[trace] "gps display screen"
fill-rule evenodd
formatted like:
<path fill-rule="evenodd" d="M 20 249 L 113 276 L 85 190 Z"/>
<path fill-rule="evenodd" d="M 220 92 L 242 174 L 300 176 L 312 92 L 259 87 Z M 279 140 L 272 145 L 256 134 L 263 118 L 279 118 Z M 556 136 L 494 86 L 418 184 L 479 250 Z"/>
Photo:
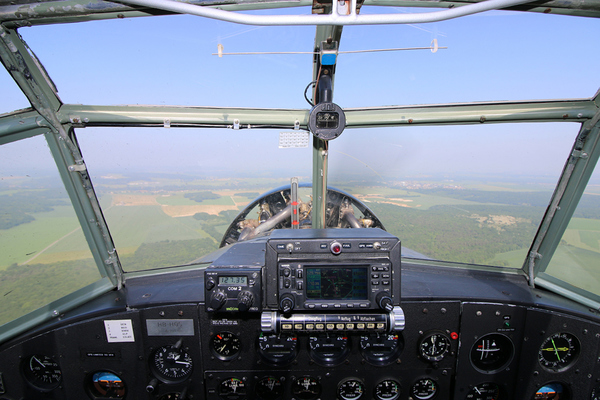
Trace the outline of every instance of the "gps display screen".
<path fill-rule="evenodd" d="M 366 300 L 368 297 L 368 278 L 369 266 L 363 266 L 360 267 L 352 266 L 329 267 L 325 266 L 316 266 L 314 267 L 305 267 L 306 275 L 306 295 L 307 299 L 318 300 Z"/>

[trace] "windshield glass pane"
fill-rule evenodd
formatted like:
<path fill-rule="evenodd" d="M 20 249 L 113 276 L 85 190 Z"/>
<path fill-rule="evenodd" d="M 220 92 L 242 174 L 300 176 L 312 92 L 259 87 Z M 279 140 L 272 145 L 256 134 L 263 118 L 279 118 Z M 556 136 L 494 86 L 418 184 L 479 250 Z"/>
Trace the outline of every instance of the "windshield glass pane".
<path fill-rule="evenodd" d="M 379 216 L 387 230 L 401 239 L 405 256 L 449 261 L 521 268 L 529 247 L 548 204 L 572 143 L 580 126 L 576 124 L 504 124 L 500 125 L 485 125 L 401 128 L 369 130 L 347 130 L 337 139 L 329 143 L 330 184 L 355 195 Z"/>
<path fill-rule="evenodd" d="M 345 26 L 340 51 L 429 47 L 436 41 L 440 49 L 435 53 L 428 49 L 391 52 L 340 54 L 336 76 L 336 89 L 334 101 L 344 108 L 386 105 L 430 104 L 499 100 L 518 100 L 592 97 L 600 86 L 600 77 L 593 63 L 587 63 L 587 55 L 600 62 L 600 54 L 591 54 L 588 41 L 581 38 L 596 36 L 600 31 L 597 21 L 593 18 L 574 18 L 566 16 L 500 11 L 493 11 L 436 23 L 381 26 Z M 422 13 L 431 9 L 395 9 L 387 11 L 394 13 Z M 363 7 L 360 14 L 382 12 L 382 7 Z M 578 74 L 571 74 L 576 63 Z"/>
<path fill-rule="evenodd" d="M 166 16 L 162 17 L 97 21 L 80 24 L 53 25 L 24 28 L 19 31 L 44 65 L 58 88 L 62 100 L 66 103 L 113 105 L 120 104 L 138 104 L 286 108 L 307 107 L 303 95 L 304 89 L 311 80 L 312 54 L 288 55 L 274 54 L 217 56 L 219 44 L 225 53 L 238 52 L 313 52 L 314 27 L 251 27 L 191 16 Z M 78 48 L 78 55 L 65 64 L 62 51 L 57 50 L 56 43 L 60 43 L 60 48 Z M 291 9 L 284 13 L 299 13 L 303 10 Z"/>
<path fill-rule="evenodd" d="M 44 138 L 39 136 L 0 146 L 0 291 L 2 302 L 0 310 L 0 325 L 8 322 L 100 279 L 99 273 L 61 180 Z"/>
<path fill-rule="evenodd" d="M 570 222 L 545 272 L 570 284 L 600 296 L 600 174 L 600 170 L 597 166 L 594 172 Z"/>
<path fill-rule="evenodd" d="M 86 128 L 77 132 L 79 142 L 98 195 L 124 270 L 131 271 L 187 264 L 218 248 L 224 233 L 239 211 L 260 194 L 277 187 L 290 184 L 290 177 L 294 176 L 303 182 L 309 182 L 311 174 L 311 148 L 279 148 L 279 131 L 208 129 L 118 129 Z"/>
<path fill-rule="evenodd" d="M 21 91 L 18 86 L 5 68 L 0 68 L 0 87 L 2 90 L 2 96 L 0 96 L 0 115 L 12 111 L 30 107 L 30 103 Z"/>

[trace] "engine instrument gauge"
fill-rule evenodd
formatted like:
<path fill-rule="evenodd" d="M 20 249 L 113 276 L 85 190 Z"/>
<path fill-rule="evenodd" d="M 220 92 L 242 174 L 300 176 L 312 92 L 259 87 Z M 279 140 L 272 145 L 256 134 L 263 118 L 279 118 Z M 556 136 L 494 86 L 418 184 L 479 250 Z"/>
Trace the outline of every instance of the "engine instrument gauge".
<path fill-rule="evenodd" d="M 48 391 L 54 389 L 60 385 L 62 378 L 62 372 L 57 362 L 49 356 L 43 355 L 33 355 L 24 360 L 22 367 L 23 374 L 29 384 L 38 389 L 44 391 Z"/>
<path fill-rule="evenodd" d="M 413 385 L 410 390 L 411 396 L 415 399 L 421 400 L 425 400 L 432 399 L 436 395 L 438 390 L 438 386 L 436 382 L 432 379 L 428 378 L 423 378 L 416 381 Z"/>
<path fill-rule="evenodd" d="M 151 359 L 151 366 L 153 371 L 158 378 L 164 382 L 169 383 L 174 383 L 181 382 L 188 378 L 191 375 L 193 367 L 193 362 L 191 357 L 183 348 L 171 345 L 159 347 L 154 353 Z"/>
<path fill-rule="evenodd" d="M 234 334 L 230 332 L 221 332 L 212 336 L 211 341 L 211 349 L 213 353 L 218 358 L 222 360 L 230 360 L 234 358 L 239 354 L 241 347 L 241 343 L 239 338 Z"/>
<path fill-rule="evenodd" d="M 126 386 L 124 381 L 120 377 L 113 373 L 108 371 L 99 371 L 92 374 L 89 378 L 89 390 L 93 397 L 100 397 L 104 399 L 113 399 L 124 398 L 126 394 Z"/>
<path fill-rule="evenodd" d="M 363 396 L 364 392 L 364 383 L 357 379 L 349 379 L 341 382 L 338 386 L 337 394 L 339 399 L 344 400 L 358 400 Z"/>
<path fill-rule="evenodd" d="M 427 334 L 419 343 L 418 350 L 423 359 L 433 362 L 438 362 L 442 360 L 450 350 L 450 338 L 446 334 L 439 332 Z"/>
<path fill-rule="evenodd" d="M 269 376 L 261 379 L 257 382 L 255 390 L 258 397 L 263 400 L 276 400 L 281 398 L 283 394 L 284 390 L 282 382 L 278 379 L 274 377 Z"/>
<path fill-rule="evenodd" d="M 563 371 L 570 367 L 577 358 L 580 348 L 579 341 L 574 335 L 567 333 L 555 333 L 544 340 L 538 352 L 538 360 L 543 367 L 554 372 Z"/>
<path fill-rule="evenodd" d="M 388 334 L 380 333 L 369 333 L 361 336 L 360 341 L 361 354 L 369 363 L 377 365 L 385 365 L 394 361 L 402 351 L 404 347 L 404 342 L 401 335 L 393 333 Z"/>
<path fill-rule="evenodd" d="M 321 385 L 317 379 L 309 376 L 301 377 L 296 380 L 292 383 L 292 394 L 296 396 L 302 400 L 312 400 L 318 398 L 320 395 L 322 390 Z"/>
<path fill-rule="evenodd" d="M 471 349 L 470 358 L 474 367 L 483 372 L 492 373 L 500 370 L 506 367 L 512 359 L 514 352 L 514 347 L 512 341 L 505 335 L 495 333 L 483 336 L 476 341 Z"/>
<path fill-rule="evenodd" d="M 349 351 L 349 344 L 348 337 L 344 334 L 337 334 L 321 333 L 323 334 L 311 335 L 309 339 L 309 343 L 310 355 L 317 363 L 328 366 L 340 364 L 345 359 Z"/>
<path fill-rule="evenodd" d="M 259 353 L 266 362 L 276 365 L 282 365 L 291 362 L 296 356 L 298 351 L 297 346 L 297 335 L 284 333 L 278 334 L 265 334 L 261 332 L 258 338 L 258 343 Z"/>
<path fill-rule="evenodd" d="M 238 378 L 229 378 L 224 380 L 220 383 L 219 390 L 219 394 L 223 397 L 231 399 L 236 399 L 246 395 L 246 386 L 244 381 Z"/>
<path fill-rule="evenodd" d="M 466 396 L 466 400 L 499 400 L 500 396 L 500 388 L 498 384 L 489 382 L 473 386 Z"/>
<path fill-rule="evenodd" d="M 395 400 L 399 398 L 401 391 L 400 384 L 394 380 L 385 380 L 380 382 L 375 386 L 374 393 L 376 399 L 383 400 Z"/>

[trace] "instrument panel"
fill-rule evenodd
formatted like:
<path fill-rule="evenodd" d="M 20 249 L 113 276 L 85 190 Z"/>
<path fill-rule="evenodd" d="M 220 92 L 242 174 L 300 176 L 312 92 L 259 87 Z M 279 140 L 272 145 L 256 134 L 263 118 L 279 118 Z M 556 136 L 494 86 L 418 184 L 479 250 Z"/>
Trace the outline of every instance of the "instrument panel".
<path fill-rule="evenodd" d="M 245 251 L 226 252 L 208 268 L 130 279 L 121 291 L 113 292 L 22 337 L 4 344 L 0 349 L 0 400 L 41 399 L 104 399 L 309 400 L 328 399 L 351 400 L 496 400 L 525 399 L 599 400 L 600 396 L 600 322 L 594 313 L 549 293 L 529 288 L 523 276 L 418 265 L 401 265 L 393 250 L 399 243 L 387 237 L 328 237 L 329 233 L 316 237 L 302 236 L 289 247 L 285 238 L 277 237 L 274 242 L 242 243 Z M 291 298 L 294 304 L 289 308 L 280 299 Z M 286 279 L 294 277 L 294 284 L 286 288 Z M 387 265 L 388 271 L 372 270 Z M 315 292 L 306 291 L 310 281 Z M 353 307 L 355 301 L 366 306 Z"/>

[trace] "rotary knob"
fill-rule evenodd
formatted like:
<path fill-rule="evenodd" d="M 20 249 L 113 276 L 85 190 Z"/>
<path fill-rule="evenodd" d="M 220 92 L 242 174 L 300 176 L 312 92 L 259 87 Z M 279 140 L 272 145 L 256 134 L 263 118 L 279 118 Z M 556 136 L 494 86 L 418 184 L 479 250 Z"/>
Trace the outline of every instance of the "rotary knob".
<path fill-rule="evenodd" d="M 252 293 L 248 291 L 243 291 L 239 293 L 238 298 L 238 308 L 239 312 L 244 312 L 249 310 L 253 303 L 254 298 Z"/>
<path fill-rule="evenodd" d="M 294 308 L 295 304 L 294 298 L 290 296 L 285 296 L 281 299 L 280 304 L 280 309 L 281 309 L 283 313 L 287 313 L 291 312 Z"/>
<path fill-rule="evenodd" d="M 389 312 L 391 312 L 394 308 L 393 301 L 388 292 L 381 292 L 376 296 L 376 301 L 380 308 Z"/>
<path fill-rule="evenodd" d="M 227 299 L 227 295 L 221 290 L 216 290 L 211 296 L 210 302 L 209 304 L 211 308 L 215 311 L 218 311 L 225 303 Z"/>

